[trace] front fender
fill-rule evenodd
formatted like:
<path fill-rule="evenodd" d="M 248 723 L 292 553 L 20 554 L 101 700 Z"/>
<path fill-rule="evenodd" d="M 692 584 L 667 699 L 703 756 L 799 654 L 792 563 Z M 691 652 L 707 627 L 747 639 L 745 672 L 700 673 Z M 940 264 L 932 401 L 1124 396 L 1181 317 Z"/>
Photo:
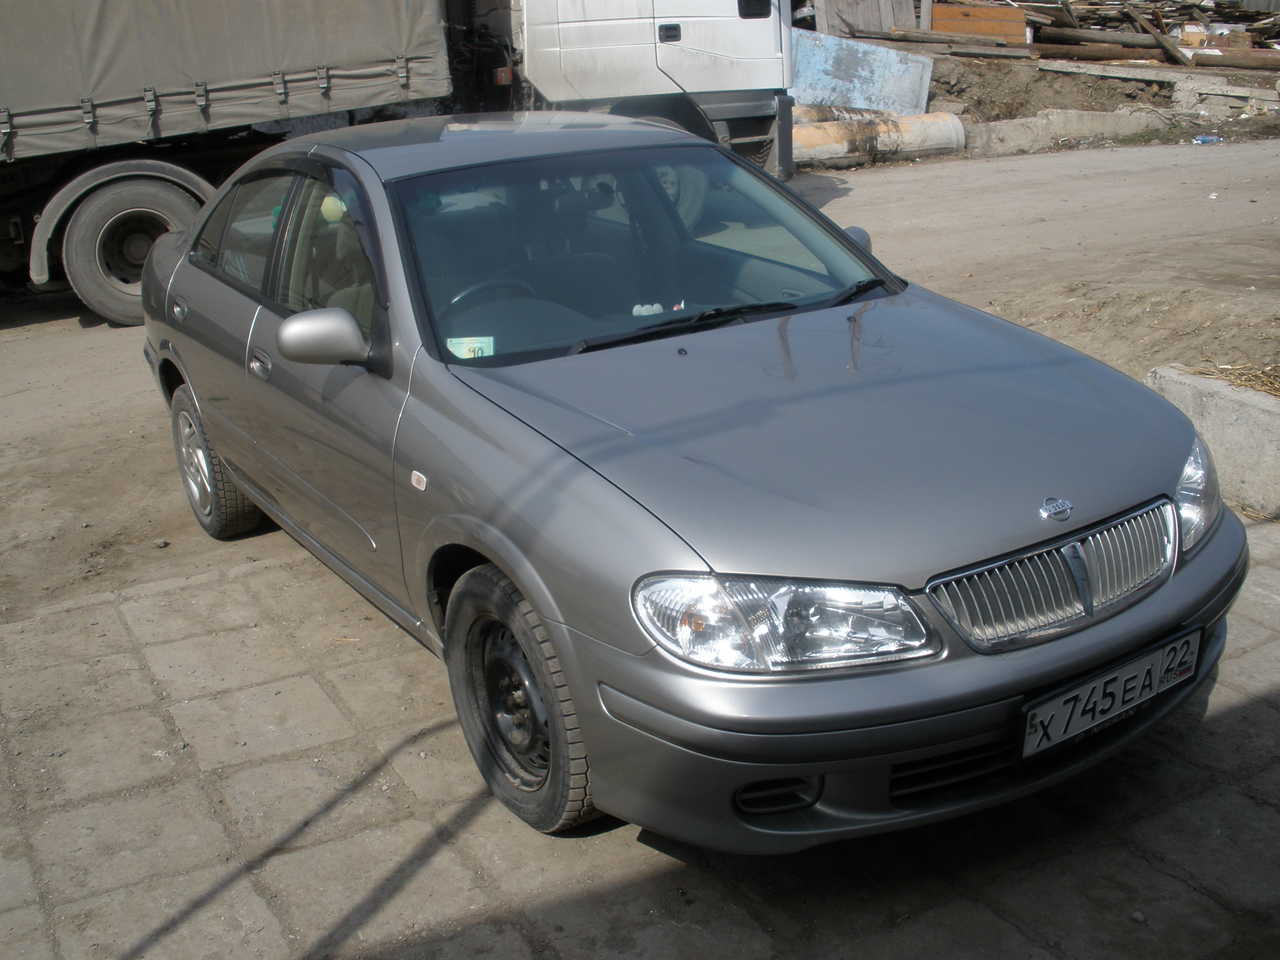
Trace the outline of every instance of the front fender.
<path fill-rule="evenodd" d="M 396 437 L 393 474 L 406 584 L 414 611 L 425 623 L 433 623 L 427 588 L 430 565 L 439 548 L 455 544 L 472 549 L 503 569 L 544 619 L 559 622 L 629 652 L 644 653 L 654 645 L 631 616 L 630 591 L 638 578 L 658 570 L 706 571 L 705 561 L 666 525 L 627 494 L 528 425 L 454 376 L 447 366 L 420 352 Z"/>

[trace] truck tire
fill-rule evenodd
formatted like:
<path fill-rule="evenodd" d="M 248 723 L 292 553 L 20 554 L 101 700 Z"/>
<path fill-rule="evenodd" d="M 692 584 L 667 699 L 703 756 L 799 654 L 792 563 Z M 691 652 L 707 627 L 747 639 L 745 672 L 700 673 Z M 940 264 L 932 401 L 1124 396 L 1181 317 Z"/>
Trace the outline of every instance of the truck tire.
<path fill-rule="evenodd" d="M 445 626 L 445 659 L 460 726 L 474 759 L 494 795 L 526 823 L 545 834 L 564 831 L 596 817 L 591 792 L 589 762 L 573 699 L 548 629 L 514 583 L 495 566 L 483 564 L 460 577 L 449 598 Z"/>
<path fill-rule="evenodd" d="M 109 182 L 84 198 L 76 207 L 64 234 L 62 249 L 64 271 L 74 291 L 86 306 L 113 324 L 132 326 L 142 323 L 141 277 L 143 265 L 152 244 L 163 233 L 184 227 L 199 208 L 199 202 L 177 186 L 157 179 L 133 178 Z"/>

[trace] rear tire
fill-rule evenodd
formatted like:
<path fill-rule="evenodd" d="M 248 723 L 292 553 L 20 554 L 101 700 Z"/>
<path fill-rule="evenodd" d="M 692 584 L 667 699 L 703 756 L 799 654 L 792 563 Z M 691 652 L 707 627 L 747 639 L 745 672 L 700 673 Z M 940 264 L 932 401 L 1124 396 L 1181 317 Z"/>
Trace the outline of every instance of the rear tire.
<path fill-rule="evenodd" d="M 255 529 L 262 523 L 263 513 L 234 484 L 207 437 L 190 389 L 184 383 L 174 392 L 171 402 L 171 422 L 176 454 L 185 492 L 197 520 L 205 532 L 216 539 L 228 539 Z"/>
<path fill-rule="evenodd" d="M 181 188 L 164 181 L 147 178 L 130 178 L 106 183 L 79 202 L 68 224 L 63 239 L 63 267 L 72 288 L 86 306 L 113 324 L 137 326 L 143 322 L 141 291 L 142 267 L 152 244 L 163 233 L 184 227 L 199 208 L 199 203 Z"/>
<path fill-rule="evenodd" d="M 445 658 L 459 721 L 472 755 L 494 795 L 519 817 L 542 833 L 554 833 L 572 828 L 597 816 L 592 800 L 588 758 L 578 722 L 577 711 L 548 630 L 512 581 L 492 564 L 471 569 L 458 580 L 449 599 L 445 629 Z"/>

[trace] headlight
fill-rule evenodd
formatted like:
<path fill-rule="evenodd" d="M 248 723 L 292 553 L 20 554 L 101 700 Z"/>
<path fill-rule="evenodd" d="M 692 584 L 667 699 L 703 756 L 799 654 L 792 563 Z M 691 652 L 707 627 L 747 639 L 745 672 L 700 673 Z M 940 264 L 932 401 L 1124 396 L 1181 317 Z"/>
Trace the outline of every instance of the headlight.
<path fill-rule="evenodd" d="M 1180 524 L 1182 551 L 1190 550 L 1212 526 L 1218 515 L 1221 504 L 1215 467 L 1207 445 L 1197 436 L 1182 472 L 1175 494 Z"/>
<path fill-rule="evenodd" d="M 671 653 L 702 666 L 737 671 L 773 673 L 888 662 L 927 656 L 941 648 L 929 634 L 907 598 L 891 587 L 831 584 L 764 578 L 718 577 L 710 575 L 653 575 L 638 582 L 632 598 L 637 617 L 651 637 Z"/>

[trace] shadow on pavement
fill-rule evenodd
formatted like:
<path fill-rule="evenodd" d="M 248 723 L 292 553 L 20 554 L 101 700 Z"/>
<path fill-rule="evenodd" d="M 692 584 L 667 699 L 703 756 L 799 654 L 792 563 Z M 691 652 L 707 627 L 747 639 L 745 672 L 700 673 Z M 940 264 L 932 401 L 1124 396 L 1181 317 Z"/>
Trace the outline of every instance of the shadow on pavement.
<path fill-rule="evenodd" d="M 788 184 L 791 189 L 802 196 L 807 202 L 820 209 L 830 202 L 848 196 L 855 189 L 849 185 L 849 178 L 845 176 L 838 176 L 813 172 L 804 172 L 796 175 Z M 841 224 L 842 228 L 848 224 Z"/>
<path fill-rule="evenodd" d="M 360 776 L 336 792 L 257 855 L 237 866 L 121 954 L 119 960 L 135 960 L 148 955 L 160 943 L 193 916 L 210 905 L 225 891 L 244 876 L 259 869 L 273 857 L 286 851 L 290 844 L 333 810 L 346 798 L 374 779 L 400 751 L 455 724 L 455 719 L 439 722 L 405 737 Z M 326 944 L 326 951 L 333 949 L 353 933 L 418 870 L 425 864 L 444 841 L 437 833 L 427 838 L 316 945 Z M 449 825 L 450 830 L 459 829 L 472 819 L 489 799 L 488 795 L 479 795 L 468 803 L 455 815 Z"/>
<path fill-rule="evenodd" d="M 107 321 L 84 306 L 70 290 L 40 292 L 0 290 L 0 331 L 18 329 L 25 327 L 68 320 L 74 318 L 81 328 L 85 329 L 109 325 Z"/>
<path fill-rule="evenodd" d="M 493 956 L 812 957 L 853 955 L 917 956 L 956 935 L 956 956 L 1001 956 L 1038 947 L 1048 956 L 1063 953 L 1071 936 L 1103 937 L 1113 956 L 1157 955 L 1146 948 L 1168 945 L 1171 957 L 1271 957 L 1280 940 L 1272 920 L 1277 872 L 1261 848 L 1253 865 L 1247 818 L 1259 806 L 1246 792 L 1227 790 L 1280 759 L 1273 737 L 1278 712 L 1268 696 L 1214 700 L 1213 684 L 1206 684 L 1144 737 L 1078 777 L 1023 799 L 953 820 L 774 857 L 750 857 L 712 852 L 640 830 L 637 841 L 660 854 L 601 869 L 589 855 L 525 899 L 498 892 L 459 917 L 433 917 L 433 902 L 422 903 L 422 927 L 435 927 L 387 944 L 366 946 L 360 933 L 449 843 L 466 841 L 466 830 L 493 799 L 477 793 L 386 870 L 366 892 L 352 891 L 351 905 L 299 954 L 308 960 L 339 956 L 386 960 L 485 954 Z M 456 721 L 448 721 L 405 738 L 368 772 L 338 792 L 252 860 L 236 868 L 122 955 L 127 960 L 163 953 L 157 945 L 242 876 L 257 869 L 381 770 L 398 751 Z M 558 842 L 569 846 L 619 823 L 610 819 Z M 1188 951 L 1185 937 L 1209 923 L 1212 942 Z M 1232 874 L 1241 871 L 1263 889 L 1234 894 Z M 1224 865 L 1226 845 L 1235 844 L 1244 860 Z"/>

